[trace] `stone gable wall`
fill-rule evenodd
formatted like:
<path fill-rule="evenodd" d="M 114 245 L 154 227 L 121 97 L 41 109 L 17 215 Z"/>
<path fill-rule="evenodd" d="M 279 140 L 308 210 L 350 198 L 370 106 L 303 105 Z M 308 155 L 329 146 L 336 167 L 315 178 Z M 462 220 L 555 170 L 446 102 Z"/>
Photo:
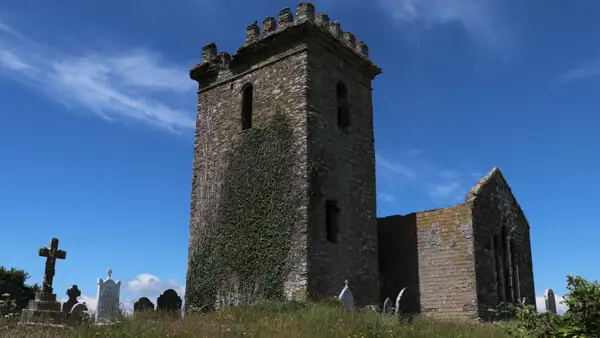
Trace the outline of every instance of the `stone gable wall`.
<path fill-rule="evenodd" d="M 488 309 L 494 307 L 502 301 L 516 302 L 525 297 L 527 304 L 535 305 L 535 296 L 529 226 L 523 213 L 501 173 L 494 169 L 489 175 L 483 178 L 467 197 L 467 202 L 472 209 L 475 238 L 475 256 L 479 313 L 482 318 L 489 317 Z M 508 243 L 511 253 L 507 255 L 504 249 L 503 236 L 510 238 Z"/>

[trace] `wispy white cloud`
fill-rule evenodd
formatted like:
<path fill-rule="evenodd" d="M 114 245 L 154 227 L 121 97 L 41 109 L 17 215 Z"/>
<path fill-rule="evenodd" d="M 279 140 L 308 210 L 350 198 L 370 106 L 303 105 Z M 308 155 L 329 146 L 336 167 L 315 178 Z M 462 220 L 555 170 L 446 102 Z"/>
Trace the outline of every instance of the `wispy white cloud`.
<path fill-rule="evenodd" d="M 393 174 L 399 175 L 405 178 L 409 178 L 410 179 L 415 177 L 416 175 L 414 171 L 405 165 L 398 162 L 394 162 L 389 160 L 381 155 L 377 154 L 376 157 L 376 165 L 384 170 Z"/>
<path fill-rule="evenodd" d="M 459 201 L 463 199 L 466 194 L 466 190 L 462 188 L 461 184 L 457 181 L 451 181 L 447 182 L 439 183 L 429 185 L 428 192 L 434 201 L 441 203 L 448 201 Z"/>
<path fill-rule="evenodd" d="M 443 170 L 437 173 L 436 174 L 436 175 L 446 179 L 453 180 L 455 180 L 462 176 L 460 173 L 455 170 Z"/>
<path fill-rule="evenodd" d="M 0 31 L 4 31 L 3 32 L 11 35 L 18 38 L 22 38 L 22 36 L 15 30 L 7 24 L 2 21 L 0 21 Z"/>
<path fill-rule="evenodd" d="M 564 315 L 568 309 L 568 307 L 564 302 L 564 297 L 562 296 L 555 295 L 557 314 L 562 315 Z M 536 308 L 538 312 L 542 313 L 547 311 L 545 303 L 545 299 L 544 296 L 537 296 L 536 299 Z"/>
<path fill-rule="evenodd" d="M 394 195 L 389 193 L 381 192 L 377 192 L 377 199 L 382 202 L 385 203 L 391 203 L 395 202 L 396 199 Z"/>
<path fill-rule="evenodd" d="M 30 71 L 37 70 L 33 66 L 29 65 L 22 60 L 16 55 L 12 52 L 7 50 L 0 50 L 0 65 L 11 70 L 18 71 Z"/>
<path fill-rule="evenodd" d="M 11 27 L 0 21 L 0 75 L 6 75 L 44 93 L 50 98 L 78 111 L 95 115 L 109 121 L 128 122 L 132 121 L 141 122 L 174 132 L 189 131 L 195 127 L 195 112 L 192 104 L 189 110 L 182 110 L 182 102 L 193 102 L 194 85 L 187 75 L 187 65 L 177 65 L 164 60 L 160 54 L 144 48 L 132 48 L 115 52 L 107 52 L 83 50 L 72 52 L 57 49 L 24 36 Z"/>
<path fill-rule="evenodd" d="M 572 69 L 561 75 L 558 80 L 559 83 L 565 83 L 597 76 L 600 75 L 600 61 L 595 61 L 583 66 L 578 68 Z"/>
<path fill-rule="evenodd" d="M 422 152 L 418 149 L 411 148 L 406 150 L 405 150 L 403 154 L 405 156 L 415 156 L 420 154 Z"/>
<path fill-rule="evenodd" d="M 419 25 L 426 29 L 445 24 L 460 24 L 468 34 L 480 44 L 496 49 L 508 47 L 509 37 L 507 27 L 499 18 L 499 7 L 500 1 L 488 0 L 378 0 L 383 9 L 389 13 L 396 20 L 401 23 Z"/>
<path fill-rule="evenodd" d="M 386 187 L 386 191 L 378 191 L 378 201 L 385 203 L 390 203 L 394 202 L 395 196 L 398 191 L 390 190 L 396 188 L 400 189 L 406 186 L 410 186 L 424 192 L 435 204 L 442 204 L 455 203 L 464 200 L 468 190 L 482 175 L 471 170 L 443 169 L 422 157 L 417 158 L 411 154 L 402 153 L 403 156 L 398 159 L 393 159 L 379 152 L 376 156 L 377 174 L 377 178 L 380 186 Z"/>

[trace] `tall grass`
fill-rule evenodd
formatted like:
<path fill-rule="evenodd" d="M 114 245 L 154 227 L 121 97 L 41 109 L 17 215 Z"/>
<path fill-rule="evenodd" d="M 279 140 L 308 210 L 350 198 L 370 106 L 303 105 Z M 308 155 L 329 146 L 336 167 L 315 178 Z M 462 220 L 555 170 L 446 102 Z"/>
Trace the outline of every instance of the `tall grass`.
<path fill-rule="evenodd" d="M 5 321 L 0 323 L 0 337 L 162 337 L 315 337 L 463 337 L 508 337 L 499 325 L 457 322 L 453 323 L 418 318 L 410 323 L 400 322 L 392 316 L 386 316 L 372 311 L 350 310 L 324 303 L 308 304 L 287 302 L 285 303 L 264 303 L 248 306 L 243 306 L 206 314 L 188 314 L 182 318 L 163 314 L 147 313 L 135 316 L 132 320 L 124 320 L 117 324 L 101 326 L 83 324 L 78 326 L 64 327 L 25 326 Z"/>

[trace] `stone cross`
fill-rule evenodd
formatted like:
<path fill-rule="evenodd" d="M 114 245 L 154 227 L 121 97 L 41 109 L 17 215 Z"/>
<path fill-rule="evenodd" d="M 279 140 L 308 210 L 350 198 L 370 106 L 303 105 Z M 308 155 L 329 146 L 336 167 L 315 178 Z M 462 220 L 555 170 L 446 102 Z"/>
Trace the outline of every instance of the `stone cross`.
<path fill-rule="evenodd" d="M 552 313 L 557 314 L 556 302 L 554 293 L 552 289 L 546 289 L 544 292 L 545 303 L 547 311 Z"/>
<path fill-rule="evenodd" d="M 52 288 L 54 273 L 55 275 L 55 267 L 56 259 L 66 259 L 66 252 L 63 250 L 58 250 L 58 246 L 59 240 L 56 238 L 52 238 L 50 244 L 50 248 L 39 248 L 39 256 L 48 258 L 46 260 L 44 277 L 43 284 L 42 293 L 49 294 L 53 294 L 53 286 Z"/>
<path fill-rule="evenodd" d="M 77 299 L 80 295 L 81 297 L 81 292 L 78 287 L 77 285 L 73 285 L 68 289 L 67 289 L 66 293 L 68 297 L 68 300 L 62 304 L 62 312 L 69 313 L 73 307 L 75 305 L 79 303 Z"/>

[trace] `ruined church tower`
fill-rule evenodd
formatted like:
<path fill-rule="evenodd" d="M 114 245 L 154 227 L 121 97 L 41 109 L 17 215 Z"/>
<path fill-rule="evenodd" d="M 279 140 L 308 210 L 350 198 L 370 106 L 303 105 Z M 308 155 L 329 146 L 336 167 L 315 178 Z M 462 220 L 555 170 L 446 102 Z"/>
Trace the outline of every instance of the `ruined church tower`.
<path fill-rule="evenodd" d="M 185 300 L 187 308 L 217 308 L 261 298 L 316 299 L 337 296 L 348 279 L 357 305 L 377 304 L 379 300 L 374 138 L 372 98 L 372 81 L 382 70 L 369 59 L 368 46 L 349 32 L 343 32 L 339 22 L 330 20 L 325 13 L 316 13 L 312 3 L 299 3 L 294 16 L 289 8 L 281 10 L 277 18 L 267 17 L 261 26 L 256 22 L 246 28 L 245 41 L 235 54 L 218 53 L 216 43 L 203 46 L 201 63 L 190 69 L 190 77 L 199 83 L 193 171 L 189 250 Z"/>

